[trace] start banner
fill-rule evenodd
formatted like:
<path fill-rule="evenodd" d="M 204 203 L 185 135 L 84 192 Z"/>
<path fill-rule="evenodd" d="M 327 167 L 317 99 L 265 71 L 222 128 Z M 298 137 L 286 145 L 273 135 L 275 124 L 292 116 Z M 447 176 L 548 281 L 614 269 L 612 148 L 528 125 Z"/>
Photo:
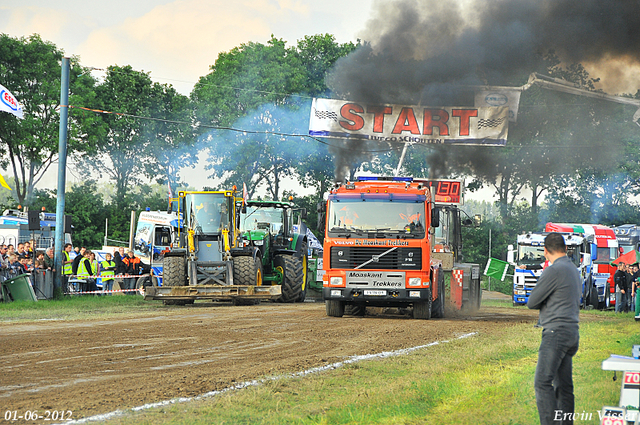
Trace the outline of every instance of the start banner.
<path fill-rule="evenodd" d="M 502 146 L 506 144 L 508 132 L 509 110 L 508 106 L 490 107 L 436 107 L 393 105 L 378 105 L 341 100 L 314 98 L 311 110 L 309 129 L 309 135 L 313 136 L 401 143 L 430 144 L 448 144 Z"/>

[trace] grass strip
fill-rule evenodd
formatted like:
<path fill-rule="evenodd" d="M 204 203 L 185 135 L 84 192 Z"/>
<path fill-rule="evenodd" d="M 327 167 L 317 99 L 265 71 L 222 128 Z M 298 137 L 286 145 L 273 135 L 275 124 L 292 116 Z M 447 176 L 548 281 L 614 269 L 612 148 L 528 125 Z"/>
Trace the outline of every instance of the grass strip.
<path fill-rule="evenodd" d="M 517 424 L 528 425 L 538 423 L 533 383 L 541 330 L 526 323 L 496 329 L 490 333 L 429 347 L 401 357 L 362 362 L 304 378 L 286 378 L 243 390 L 230 392 L 208 399 L 129 414 L 111 422 L 125 424 L 409 424 Z M 581 348 L 574 358 L 574 381 L 576 397 L 576 412 L 582 416 L 575 423 L 598 423 L 598 411 L 605 405 L 617 405 L 620 389 L 620 379 L 614 383 L 611 372 L 601 371 L 601 362 L 612 354 L 629 355 L 633 344 L 639 341 L 639 328 L 629 315 L 616 315 L 612 313 L 582 312 Z"/>

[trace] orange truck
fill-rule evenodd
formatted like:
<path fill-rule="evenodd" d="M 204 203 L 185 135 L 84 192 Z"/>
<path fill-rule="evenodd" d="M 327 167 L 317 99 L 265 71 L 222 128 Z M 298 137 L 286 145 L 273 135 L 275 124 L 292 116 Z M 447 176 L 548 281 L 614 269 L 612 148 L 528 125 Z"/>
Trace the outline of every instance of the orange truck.
<path fill-rule="evenodd" d="M 328 316 L 340 317 L 345 314 L 364 315 L 367 307 L 412 307 L 414 319 L 442 318 L 445 313 L 445 278 L 441 260 L 433 258 L 432 250 L 436 244 L 435 228 L 439 226 L 444 209 L 433 202 L 438 188 L 434 187 L 434 181 L 414 179 L 410 177 L 372 177 L 366 176 L 345 184 L 337 183 L 328 195 L 326 204 L 321 204 L 321 212 L 325 220 L 323 295 Z M 479 276 L 476 276 L 477 287 L 474 292 L 460 280 L 460 285 L 452 284 L 451 293 L 458 294 L 460 299 L 453 305 L 462 308 L 462 295 L 473 292 L 474 302 L 479 308 Z"/>

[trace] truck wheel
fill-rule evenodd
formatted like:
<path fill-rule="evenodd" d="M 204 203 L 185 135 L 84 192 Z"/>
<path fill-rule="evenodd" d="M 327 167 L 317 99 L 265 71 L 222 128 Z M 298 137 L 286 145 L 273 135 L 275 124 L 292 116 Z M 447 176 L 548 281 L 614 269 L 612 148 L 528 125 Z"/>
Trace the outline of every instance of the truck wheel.
<path fill-rule="evenodd" d="M 610 306 L 610 283 L 606 281 L 604 291 L 604 299 L 603 301 L 598 303 L 598 307 L 600 310 L 604 310 L 609 308 Z"/>
<path fill-rule="evenodd" d="M 439 268 L 438 277 L 438 297 L 433 301 L 432 306 L 432 317 L 437 318 L 443 318 L 445 314 L 445 286 L 444 275 L 442 269 L 443 268 Z"/>
<path fill-rule="evenodd" d="M 427 289 L 426 294 L 426 300 L 419 302 L 413 302 L 413 319 L 422 319 L 427 320 L 431 318 L 432 306 L 431 291 Z"/>
<path fill-rule="evenodd" d="M 145 276 L 138 278 L 136 282 L 136 289 L 145 288 L 151 286 L 158 286 L 157 282 L 157 278 L 154 276 Z"/>
<path fill-rule="evenodd" d="M 598 290 L 596 286 L 592 284 L 591 287 L 589 297 L 589 304 L 595 309 L 597 309 L 599 305 L 598 294 Z"/>
<path fill-rule="evenodd" d="M 280 271 L 283 275 L 281 286 L 281 296 L 276 301 L 286 303 L 292 303 L 299 299 L 303 286 L 303 279 L 302 262 L 300 258 L 290 255 L 277 255 L 274 260 L 274 267 Z"/>
<path fill-rule="evenodd" d="M 345 310 L 345 306 L 343 302 L 336 300 L 326 300 L 325 302 L 326 312 L 327 316 L 336 317 L 343 317 Z"/>
<path fill-rule="evenodd" d="M 262 265 L 260 258 L 249 256 L 239 256 L 233 258 L 233 273 L 234 285 L 249 286 L 258 286 L 262 285 L 262 275 L 263 277 Z"/>
<path fill-rule="evenodd" d="M 356 304 L 352 305 L 349 305 L 345 306 L 345 314 L 349 315 L 358 316 L 365 316 L 366 312 L 366 305 L 362 304 Z"/>

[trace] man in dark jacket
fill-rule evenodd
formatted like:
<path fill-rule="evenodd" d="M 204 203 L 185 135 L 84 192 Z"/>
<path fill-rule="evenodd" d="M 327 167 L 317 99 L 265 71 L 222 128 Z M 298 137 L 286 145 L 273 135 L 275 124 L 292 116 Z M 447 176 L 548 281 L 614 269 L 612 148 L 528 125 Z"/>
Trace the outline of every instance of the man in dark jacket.
<path fill-rule="evenodd" d="M 618 263 L 618 268 L 614 275 L 614 282 L 616 290 L 616 300 L 615 311 L 616 313 L 623 312 L 625 307 L 627 303 L 628 285 L 628 281 L 631 280 L 630 275 L 627 271 L 626 264 L 622 262 Z"/>
<path fill-rule="evenodd" d="M 73 275 L 77 275 L 78 273 L 78 269 L 81 259 L 83 259 L 85 255 L 86 249 L 85 247 L 80 247 L 79 252 L 74 259 L 72 265 L 72 271 Z"/>
<path fill-rule="evenodd" d="M 563 236 L 558 233 L 550 233 L 544 240 L 544 253 L 551 265 L 544 270 L 530 296 L 527 304 L 530 309 L 540 309 L 539 322 L 543 329 L 534 383 L 537 405 L 541 424 L 573 424 L 572 418 L 575 408 L 572 375 L 572 358 L 579 348 L 579 313 L 582 281 L 577 268 L 566 256 L 566 246 Z"/>
<path fill-rule="evenodd" d="M 131 275 L 139 275 L 141 271 L 141 265 L 140 258 L 135 257 L 133 250 L 129 250 L 128 254 L 122 261 L 127 267 L 126 274 Z M 125 278 L 125 289 L 135 289 L 136 278 Z M 132 291 L 128 293 L 132 295 L 136 293 Z"/>

